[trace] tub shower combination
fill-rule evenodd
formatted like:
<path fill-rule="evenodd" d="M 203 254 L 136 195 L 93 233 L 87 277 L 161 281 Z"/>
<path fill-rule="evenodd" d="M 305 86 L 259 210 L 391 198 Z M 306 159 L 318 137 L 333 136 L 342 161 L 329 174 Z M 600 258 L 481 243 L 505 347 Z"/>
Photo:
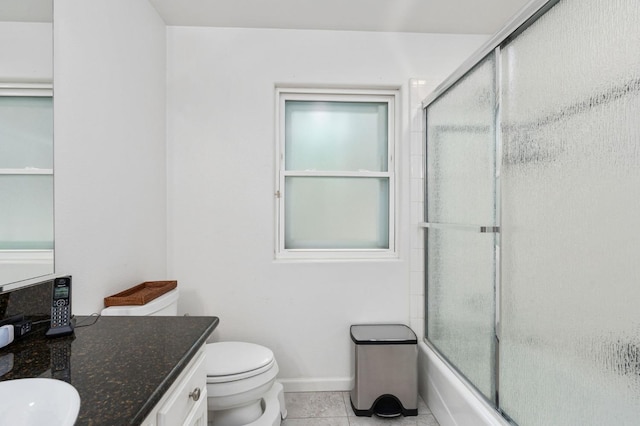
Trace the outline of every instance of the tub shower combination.
<path fill-rule="evenodd" d="M 640 196 L 640 3 L 636 0 L 579 0 L 533 1 L 423 102 L 426 125 L 426 246 L 426 342 L 420 345 L 421 392 L 442 424 L 595 425 L 609 424 L 636 425 L 640 415 L 640 312 L 636 303 L 640 298 Z"/>

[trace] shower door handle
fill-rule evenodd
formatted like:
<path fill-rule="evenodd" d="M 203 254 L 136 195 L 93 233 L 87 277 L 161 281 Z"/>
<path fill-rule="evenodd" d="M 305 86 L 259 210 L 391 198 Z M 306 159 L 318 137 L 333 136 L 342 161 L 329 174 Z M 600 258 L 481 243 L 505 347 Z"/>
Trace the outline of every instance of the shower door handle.
<path fill-rule="evenodd" d="M 420 222 L 418 225 L 422 228 L 426 228 L 448 230 L 455 230 L 472 232 L 481 233 L 500 233 L 500 227 L 491 225 L 490 226 L 480 225 L 461 224 L 441 223 Z"/>

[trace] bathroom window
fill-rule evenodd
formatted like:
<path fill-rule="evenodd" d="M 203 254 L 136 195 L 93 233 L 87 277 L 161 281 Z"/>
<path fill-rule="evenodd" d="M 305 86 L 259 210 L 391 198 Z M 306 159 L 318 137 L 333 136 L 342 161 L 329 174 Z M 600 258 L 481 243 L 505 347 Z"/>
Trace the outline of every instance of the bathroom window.
<path fill-rule="evenodd" d="M 362 91 L 358 90 L 307 90 L 278 88 L 277 93 L 278 105 L 277 184 L 275 193 L 277 209 L 277 258 L 374 258 L 395 256 L 395 174 L 396 104 L 398 92 L 393 90 Z"/>
<path fill-rule="evenodd" d="M 3 205 L 0 211 L 0 257 L 8 256 L 8 252 L 30 250 L 42 250 L 49 254 L 53 249 L 53 106 L 51 84 L 16 84 L 2 83 L 0 87 L 0 195 Z"/>

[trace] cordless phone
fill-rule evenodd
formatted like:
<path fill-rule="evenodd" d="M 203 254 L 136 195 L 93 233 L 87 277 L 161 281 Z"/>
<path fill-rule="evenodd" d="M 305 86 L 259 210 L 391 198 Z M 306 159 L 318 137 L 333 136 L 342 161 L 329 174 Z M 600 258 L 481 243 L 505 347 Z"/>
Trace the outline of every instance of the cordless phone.
<path fill-rule="evenodd" d="M 54 279 L 52 293 L 51 318 L 50 328 L 46 333 L 46 337 L 55 337 L 68 335 L 73 333 L 73 326 L 71 320 L 71 276 L 67 276 Z"/>

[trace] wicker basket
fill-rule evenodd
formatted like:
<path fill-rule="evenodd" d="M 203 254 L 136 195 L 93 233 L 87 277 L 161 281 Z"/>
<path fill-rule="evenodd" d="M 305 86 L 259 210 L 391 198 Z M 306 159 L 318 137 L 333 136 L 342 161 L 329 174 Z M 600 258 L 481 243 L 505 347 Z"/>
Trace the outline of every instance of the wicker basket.
<path fill-rule="evenodd" d="M 114 295 L 104 298 L 105 307 L 116 306 L 143 305 L 172 290 L 177 287 L 177 281 L 173 280 L 174 281 L 154 281 L 144 282 Z"/>

